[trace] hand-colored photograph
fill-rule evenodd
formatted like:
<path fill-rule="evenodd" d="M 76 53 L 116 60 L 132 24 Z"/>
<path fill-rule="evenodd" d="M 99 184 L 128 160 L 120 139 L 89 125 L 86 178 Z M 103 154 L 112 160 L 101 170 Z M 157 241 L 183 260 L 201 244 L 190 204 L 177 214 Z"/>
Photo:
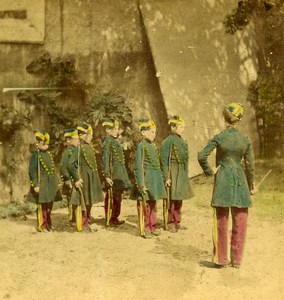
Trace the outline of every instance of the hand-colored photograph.
<path fill-rule="evenodd" d="M 81 299 L 104 300 L 253 300 L 284 300 L 284 106 L 284 0 L 12 0 L 0 0 L 0 229 L 0 299 L 21 300 L 76 300 Z"/>

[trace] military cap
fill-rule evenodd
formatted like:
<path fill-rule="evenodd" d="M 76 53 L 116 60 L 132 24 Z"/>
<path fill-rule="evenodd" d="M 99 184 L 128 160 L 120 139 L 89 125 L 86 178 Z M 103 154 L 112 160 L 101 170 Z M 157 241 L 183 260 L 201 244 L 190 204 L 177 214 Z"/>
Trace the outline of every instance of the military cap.
<path fill-rule="evenodd" d="M 67 138 L 79 138 L 77 129 L 73 128 L 68 128 L 70 129 L 66 129 L 64 132 L 64 137 Z"/>
<path fill-rule="evenodd" d="M 116 120 L 112 118 L 102 118 L 102 126 L 105 127 L 110 128 L 117 127 L 119 126 L 119 122 Z"/>
<path fill-rule="evenodd" d="M 77 129 L 78 133 L 81 134 L 92 134 L 93 132 L 92 126 L 89 124 L 85 122 L 81 122 L 83 123 L 78 124 Z"/>
<path fill-rule="evenodd" d="M 138 125 L 140 129 L 140 131 L 146 130 L 147 131 L 151 129 L 157 128 L 156 127 L 156 125 L 153 120 L 149 119 L 141 119 L 138 121 Z"/>
<path fill-rule="evenodd" d="M 242 119 L 244 114 L 244 109 L 242 104 L 234 102 L 232 102 L 225 106 L 224 111 L 223 109 L 223 114 L 227 122 L 234 122 L 238 121 Z"/>
<path fill-rule="evenodd" d="M 183 117 L 176 115 L 172 115 L 174 116 L 169 116 L 168 119 L 168 124 L 172 126 L 173 125 L 185 125 L 185 121 Z"/>
<path fill-rule="evenodd" d="M 47 144 L 51 143 L 50 142 L 50 135 L 44 130 L 37 130 L 35 134 L 37 140 L 40 140 L 46 143 Z"/>

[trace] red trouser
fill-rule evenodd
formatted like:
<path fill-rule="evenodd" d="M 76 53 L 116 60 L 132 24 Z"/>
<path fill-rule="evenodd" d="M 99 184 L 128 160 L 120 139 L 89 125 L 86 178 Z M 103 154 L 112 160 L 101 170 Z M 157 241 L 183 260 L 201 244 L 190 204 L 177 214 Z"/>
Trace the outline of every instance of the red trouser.
<path fill-rule="evenodd" d="M 69 193 L 66 193 L 68 206 L 68 218 L 70 222 L 75 222 L 76 220 L 75 212 L 76 210 L 76 205 L 74 205 L 70 204 L 71 196 L 71 192 L 67 192 Z M 72 191 L 71 188 L 70 191 Z"/>
<path fill-rule="evenodd" d="M 48 202 L 50 203 L 42 203 L 38 204 L 37 215 L 38 230 L 41 231 L 44 229 L 50 229 L 52 225 L 51 222 L 51 213 L 53 205 L 53 202 Z"/>
<path fill-rule="evenodd" d="M 214 212 L 213 243 L 214 248 L 213 251 L 213 262 L 219 264 L 224 265 L 228 263 L 227 251 L 228 233 L 228 227 L 229 207 L 214 207 Z M 248 208 L 231 207 L 232 222 L 232 226 L 231 245 L 231 264 L 241 264 L 244 248 L 246 236 L 247 221 L 248 217 Z"/>
<path fill-rule="evenodd" d="M 177 228 L 179 228 L 181 220 L 181 216 L 182 200 L 171 200 L 170 202 L 170 206 L 168 210 L 168 222 L 169 226 L 174 226 Z"/>
<path fill-rule="evenodd" d="M 110 223 L 114 223 L 118 222 L 118 218 L 121 212 L 121 211 L 122 193 L 117 192 L 113 192 L 113 199 L 112 212 L 110 220 Z M 104 203 L 105 215 L 107 215 L 108 205 L 108 197 L 109 193 L 108 189 L 105 196 Z"/>
<path fill-rule="evenodd" d="M 155 231 L 156 227 L 156 201 L 153 201 L 150 200 L 146 201 L 146 208 L 144 213 L 145 215 L 145 231 L 150 232 L 151 232 Z M 138 219 L 140 219 L 140 202 L 142 201 L 137 201 Z"/>
<path fill-rule="evenodd" d="M 84 211 L 82 211 L 82 228 L 84 229 L 88 229 L 89 225 L 89 221 L 91 217 L 91 212 L 92 204 L 90 205 L 86 205 L 86 210 Z"/>

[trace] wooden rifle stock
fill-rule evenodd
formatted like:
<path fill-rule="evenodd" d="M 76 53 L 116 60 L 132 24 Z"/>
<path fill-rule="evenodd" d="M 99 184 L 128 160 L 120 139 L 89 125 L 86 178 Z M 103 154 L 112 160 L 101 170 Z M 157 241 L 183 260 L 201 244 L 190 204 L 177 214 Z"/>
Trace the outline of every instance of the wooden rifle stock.
<path fill-rule="evenodd" d="M 80 198 L 80 203 L 77 207 L 76 212 L 76 225 L 77 231 L 81 231 L 83 230 L 82 225 L 82 214 L 84 210 L 86 213 L 86 208 L 84 196 L 83 192 L 81 187 L 75 187 L 79 194 Z M 78 152 L 78 177 L 81 178 L 80 169 L 80 147 L 79 145 Z"/>
<path fill-rule="evenodd" d="M 170 186 L 167 186 L 166 189 L 167 194 L 167 198 L 165 199 L 163 199 L 163 216 L 164 226 L 164 230 L 168 230 L 168 221 L 170 205 L 170 196 L 171 198 L 170 190 Z M 168 170 L 169 178 L 171 178 L 171 160 L 172 148 L 172 144 L 169 151 L 168 166 Z"/>
<path fill-rule="evenodd" d="M 141 237 L 145 237 L 145 223 L 146 205 L 146 201 L 144 193 L 143 192 L 141 193 L 142 199 L 143 200 L 139 200 L 139 221 L 140 235 Z"/>
<path fill-rule="evenodd" d="M 108 204 L 107 208 L 106 217 L 106 227 L 110 226 L 110 220 L 112 216 L 113 204 L 113 191 L 112 186 L 109 186 L 107 190 L 108 195 L 108 199 L 107 204 Z M 109 160 L 110 180 L 111 179 L 112 181 L 112 172 L 113 174 L 112 165 L 112 151 L 111 149 Z"/>
<path fill-rule="evenodd" d="M 112 215 L 113 203 L 113 192 L 112 187 L 109 187 L 107 191 L 108 197 L 108 202 L 107 200 L 108 207 L 107 205 L 106 220 L 106 226 L 108 227 L 110 224 L 110 220 Z"/>
<path fill-rule="evenodd" d="M 164 226 L 164 230 L 168 230 L 168 213 L 170 206 L 170 188 L 168 185 L 166 188 L 167 194 L 167 198 L 165 199 L 163 199 L 163 216 Z"/>

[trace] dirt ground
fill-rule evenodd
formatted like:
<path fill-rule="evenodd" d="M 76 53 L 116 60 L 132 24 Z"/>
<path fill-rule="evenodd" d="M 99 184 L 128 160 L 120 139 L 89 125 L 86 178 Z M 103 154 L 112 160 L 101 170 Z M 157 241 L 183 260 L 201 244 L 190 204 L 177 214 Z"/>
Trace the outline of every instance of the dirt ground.
<path fill-rule="evenodd" d="M 220 270 L 211 268 L 211 250 L 212 210 L 209 204 L 212 184 L 194 185 L 195 197 L 188 201 L 184 201 L 183 212 L 183 223 L 189 229 L 176 233 L 162 232 L 161 236 L 146 240 L 139 237 L 135 202 L 130 200 L 123 201 L 121 218 L 126 220 L 126 224 L 117 229 L 105 229 L 104 225 L 102 204 L 94 205 L 92 213 L 95 222 L 90 226 L 99 230 L 94 233 L 78 233 L 67 222 L 67 209 L 53 210 L 53 221 L 56 231 L 52 233 L 37 233 L 35 229 L 35 215 L 24 218 L 0 220 L 0 266 L 1 270 L 0 299 L 91 299 L 95 300 L 130 299 L 184 300 L 193 299 L 284 299 L 284 226 L 283 221 L 260 219 L 255 208 L 250 208 L 247 238 L 244 260 L 240 269 L 229 268 Z M 158 222 L 162 224 L 162 202 L 158 203 Z"/>

